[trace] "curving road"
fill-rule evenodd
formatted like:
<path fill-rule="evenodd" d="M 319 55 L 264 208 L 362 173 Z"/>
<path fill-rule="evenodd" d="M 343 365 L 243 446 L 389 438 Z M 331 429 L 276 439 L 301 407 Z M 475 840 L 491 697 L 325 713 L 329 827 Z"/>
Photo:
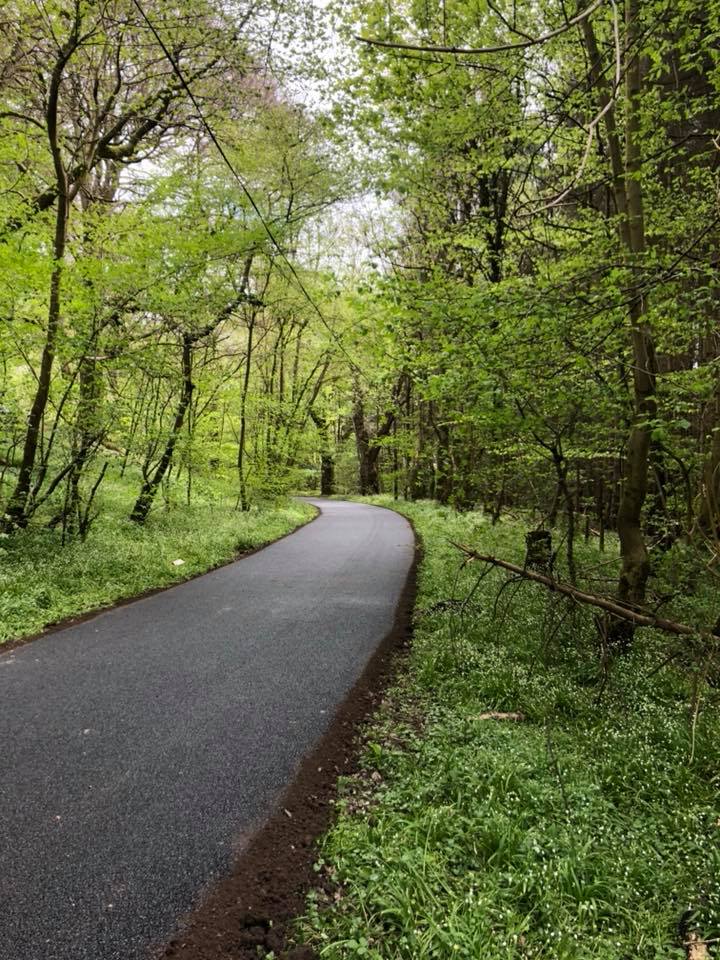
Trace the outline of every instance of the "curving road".
<path fill-rule="evenodd" d="M 65 629 L 0 656 L 0 960 L 140 960 L 174 931 L 177 921 L 213 881 L 227 872 L 242 838 L 265 817 L 301 759 L 316 742 L 391 624 L 414 554 L 413 536 L 407 521 L 387 510 L 345 502 L 317 501 L 323 514 L 309 525 L 256 554 L 197 579 Z"/>

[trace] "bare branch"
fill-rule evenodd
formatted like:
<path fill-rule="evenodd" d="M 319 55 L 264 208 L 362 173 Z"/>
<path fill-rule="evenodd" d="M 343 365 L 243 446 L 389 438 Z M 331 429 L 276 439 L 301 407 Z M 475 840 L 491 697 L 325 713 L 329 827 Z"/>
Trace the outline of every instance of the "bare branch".
<path fill-rule="evenodd" d="M 468 546 L 452 542 L 468 559 L 483 562 L 507 570 L 517 576 L 541 584 L 550 590 L 569 597 L 579 602 L 602 609 L 614 617 L 630 622 L 638 626 L 652 627 L 675 635 L 693 637 L 701 636 L 714 637 L 714 632 L 708 629 L 698 628 L 659 617 L 649 612 L 642 612 L 623 605 L 608 598 L 586 592 L 567 583 L 492 556 L 480 554 Z"/>
<path fill-rule="evenodd" d="M 457 55 L 479 55 L 526 49 L 530 47 L 540 45 L 566 32 L 574 26 L 584 21 L 596 10 L 601 6 L 604 0 L 596 0 L 593 4 L 572 18 L 563 26 L 536 38 L 532 38 L 514 43 L 497 45 L 479 48 L 472 48 L 452 46 L 428 45 L 388 41 L 354 35 L 354 39 L 369 45 L 392 49 L 437 53 L 445 53 Z"/>

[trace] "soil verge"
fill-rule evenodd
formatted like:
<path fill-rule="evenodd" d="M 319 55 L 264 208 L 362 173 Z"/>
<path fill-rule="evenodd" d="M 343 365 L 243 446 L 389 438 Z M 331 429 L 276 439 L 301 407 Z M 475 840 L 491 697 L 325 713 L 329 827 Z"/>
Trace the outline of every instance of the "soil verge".
<path fill-rule="evenodd" d="M 416 536 L 415 556 L 395 613 L 394 625 L 337 711 L 328 730 L 310 754 L 302 762 L 292 782 L 281 797 L 275 810 L 248 842 L 228 878 L 222 880 L 182 923 L 179 931 L 156 956 L 176 960 L 218 960 L 222 958 L 256 960 L 271 952 L 277 960 L 315 960 L 317 954 L 308 947 L 291 945 L 288 939 L 291 922 L 304 912 L 306 895 L 316 879 L 313 866 L 317 858 L 317 841 L 328 828 L 333 817 L 337 778 L 356 771 L 360 752 L 358 734 L 360 725 L 373 713 L 410 640 L 421 546 Z"/>

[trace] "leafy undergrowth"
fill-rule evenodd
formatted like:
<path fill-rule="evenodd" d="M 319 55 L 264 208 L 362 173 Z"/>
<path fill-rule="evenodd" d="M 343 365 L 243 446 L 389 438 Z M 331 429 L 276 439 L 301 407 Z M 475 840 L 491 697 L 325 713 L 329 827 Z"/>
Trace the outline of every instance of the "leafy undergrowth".
<path fill-rule="evenodd" d="M 720 935 L 720 824 L 718 803 L 720 726 L 717 695 L 707 686 L 693 725 L 693 676 L 674 664 L 651 674 L 666 654 L 668 639 L 652 631 L 639 631 L 633 652 L 615 665 L 599 702 L 597 651 L 590 615 L 528 583 L 500 588 L 506 578 L 496 571 L 482 580 L 465 608 L 451 601 L 466 597 L 482 572 L 473 564 L 461 569 L 451 538 L 516 561 L 523 557 L 523 527 L 510 523 L 493 527 L 477 514 L 462 515 L 428 504 L 401 504 L 424 541 L 414 644 L 408 671 L 389 696 L 366 745 L 362 773 L 344 782 L 338 821 L 325 840 L 319 870 L 324 879 L 301 926 L 301 936 L 327 960 L 417 960 L 421 958 L 611 960 L 685 957 L 683 941 L 697 930 L 710 941 Z M 609 559 L 591 546 L 580 550 L 585 565 Z M 486 716 L 493 711 L 520 713 L 520 720 Z"/>
<path fill-rule="evenodd" d="M 138 481 L 132 477 L 132 481 L 108 480 L 102 489 L 102 509 L 85 542 L 73 541 L 62 545 L 60 533 L 36 523 L 28 529 L 0 539 L 0 643 L 36 633 L 48 624 L 98 608 L 151 589 L 169 585 L 210 569 L 236 556 L 280 537 L 313 516 L 315 509 L 304 503 L 288 501 L 256 507 L 245 513 L 234 510 L 234 501 L 207 488 L 192 505 L 159 503 L 143 527 L 126 519 Z"/>

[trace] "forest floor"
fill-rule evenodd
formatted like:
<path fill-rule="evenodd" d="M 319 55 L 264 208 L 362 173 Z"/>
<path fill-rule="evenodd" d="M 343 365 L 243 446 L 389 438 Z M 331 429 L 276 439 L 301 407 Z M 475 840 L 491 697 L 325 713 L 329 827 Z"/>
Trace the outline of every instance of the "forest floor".
<path fill-rule="evenodd" d="M 341 781 L 337 821 L 322 843 L 317 886 L 309 897 L 306 917 L 297 925 L 297 940 L 323 960 L 520 960 L 543 957 L 549 960 L 653 960 L 714 956 L 720 927 L 720 808 L 718 804 L 718 747 L 720 731 L 719 695 L 677 657 L 665 667 L 669 638 L 653 630 L 638 631 L 632 652 L 615 663 L 602 693 L 595 630 L 588 612 L 525 581 L 510 584 L 498 570 L 481 579 L 479 564 L 463 564 L 452 539 L 522 564 L 525 523 L 506 521 L 494 526 L 480 514 L 461 514 L 430 504 L 396 504 L 382 497 L 373 501 L 395 507 L 411 519 L 424 544 L 412 648 L 406 668 L 389 691 L 367 735 L 358 773 Z M 615 544 L 602 555 L 594 543 L 578 545 L 578 558 L 595 590 L 613 587 Z M 708 623 L 714 591 L 694 597 L 677 589 L 672 613 Z M 679 576 L 683 565 L 677 556 L 669 569 Z"/>
<path fill-rule="evenodd" d="M 63 545 L 61 532 L 35 522 L 31 527 L 0 539 L 0 644 L 33 637 L 49 626 L 63 625 L 75 618 L 190 578 L 221 565 L 285 535 L 316 515 L 315 509 L 306 503 L 288 500 L 257 506 L 244 513 L 235 509 L 235 500 L 209 484 L 195 492 L 191 505 L 175 500 L 165 502 L 159 493 L 155 509 L 142 527 L 127 518 L 140 482 L 135 475 L 107 478 L 98 496 L 99 515 L 84 542 L 75 539 Z"/>

